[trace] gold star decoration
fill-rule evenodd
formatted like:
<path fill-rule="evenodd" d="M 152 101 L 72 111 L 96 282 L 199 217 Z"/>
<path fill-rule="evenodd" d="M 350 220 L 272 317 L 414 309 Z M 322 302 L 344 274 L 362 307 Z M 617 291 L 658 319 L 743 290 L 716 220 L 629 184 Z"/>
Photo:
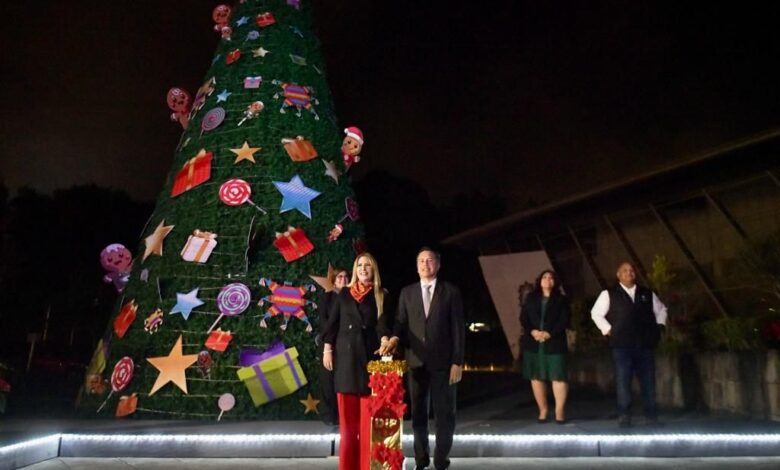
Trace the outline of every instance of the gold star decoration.
<path fill-rule="evenodd" d="M 241 148 L 235 149 L 228 149 L 232 152 L 237 155 L 234 164 L 238 163 L 243 160 L 248 160 L 252 162 L 252 163 L 256 163 L 254 157 L 254 153 L 262 149 L 260 147 L 256 148 L 250 147 L 249 146 L 247 141 L 245 141 Z"/>
<path fill-rule="evenodd" d="M 329 280 L 333 278 L 334 267 L 329 263 L 328 266 L 328 273 L 325 277 L 321 276 L 310 275 L 310 278 L 313 280 L 325 290 L 325 292 L 332 292 L 334 289 L 334 284 Z"/>
<path fill-rule="evenodd" d="M 163 239 L 172 231 L 175 226 L 174 225 L 166 226 L 164 224 L 164 220 L 162 220 L 153 233 L 145 238 L 145 251 L 142 259 L 142 263 L 149 256 L 152 254 L 162 256 L 163 248 Z"/>
<path fill-rule="evenodd" d="M 340 172 L 333 161 L 327 161 L 323 159 L 323 162 L 326 168 L 326 170 L 324 174 L 330 177 L 338 184 L 339 180 Z"/>
<path fill-rule="evenodd" d="M 258 57 L 265 57 L 266 54 L 272 52 L 267 50 L 266 50 L 262 47 L 260 47 L 256 49 L 252 49 L 253 57 L 257 58 Z"/>
<path fill-rule="evenodd" d="M 304 414 L 308 414 L 309 412 L 313 412 L 319 415 L 319 411 L 318 411 L 317 407 L 320 401 L 313 398 L 310 392 L 305 400 L 298 400 L 305 406 L 305 410 Z"/>
<path fill-rule="evenodd" d="M 182 335 L 180 335 L 170 352 L 168 356 L 147 358 L 147 361 L 160 371 L 160 372 L 149 394 L 151 396 L 170 381 L 177 385 L 186 395 L 187 391 L 186 376 L 186 369 L 197 361 L 197 354 L 187 355 L 182 355 Z"/>

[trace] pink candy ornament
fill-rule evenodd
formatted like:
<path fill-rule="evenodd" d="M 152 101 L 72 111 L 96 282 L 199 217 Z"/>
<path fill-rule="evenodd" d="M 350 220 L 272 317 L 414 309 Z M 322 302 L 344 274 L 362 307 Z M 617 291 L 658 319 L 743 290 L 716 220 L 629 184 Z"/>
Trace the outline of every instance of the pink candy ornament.
<path fill-rule="evenodd" d="M 239 206 L 247 202 L 266 215 L 267 212 L 250 200 L 251 192 L 251 186 L 244 180 L 235 178 L 226 181 L 220 186 L 219 195 L 221 201 L 228 206 Z"/>

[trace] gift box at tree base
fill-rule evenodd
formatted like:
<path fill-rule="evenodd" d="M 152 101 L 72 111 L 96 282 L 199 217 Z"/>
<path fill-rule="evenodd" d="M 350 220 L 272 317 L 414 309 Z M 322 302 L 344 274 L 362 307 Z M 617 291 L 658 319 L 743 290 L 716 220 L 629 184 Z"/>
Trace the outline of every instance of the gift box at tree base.
<path fill-rule="evenodd" d="M 403 375 L 407 367 L 405 361 L 371 361 L 368 365 L 368 370 L 370 374 L 369 385 L 372 392 L 369 402 L 369 411 L 370 449 L 369 453 L 370 459 L 369 463 L 361 462 L 361 468 L 373 470 L 402 470 L 404 457 L 402 447 L 402 428 L 403 418 L 406 408 L 404 401 Z"/>
<path fill-rule="evenodd" d="M 116 306 L 94 356 L 76 407 L 85 416 L 162 419 L 232 420 L 239 419 L 318 419 L 319 367 L 315 337 L 321 321 L 316 305 L 324 289 L 309 282 L 326 274 L 330 265 L 347 266 L 366 245 L 358 218 L 344 215 L 345 201 L 355 200 L 348 169 L 342 158 L 346 129 L 353 140 L 359 129 L 350 123 L 338 124 L 325 75 L 325 63 L 312 27 L 312 6 L 304 0 L 241 1 L 202 12 L 214 21 L 214 29 L 195 30 L 191 25 L 171 25 L 171 33 L 187 32 L 212 36 L 216 49 L 200 88 L 192 92 L 176 86 L 160 99 L 160 126 L 175 126 L 183 130 L 179 140 L 170 142 L 173 153 L 169 174 L 146 226 L 126 228 L 140 234 L 137 248 L 119 250 L 113 240 L 106 240 L 100 262 L 109 274 L 94 281 L 117 295 Z M 118 387 L 108 379 L 121 362 L 134 368 L 121 375 L 127 380 Z M 328 236 L 337 223 L 343 232 L 338 238 Z M 155 70 L 142 70 L 138 73 L 160 73 Z"/>

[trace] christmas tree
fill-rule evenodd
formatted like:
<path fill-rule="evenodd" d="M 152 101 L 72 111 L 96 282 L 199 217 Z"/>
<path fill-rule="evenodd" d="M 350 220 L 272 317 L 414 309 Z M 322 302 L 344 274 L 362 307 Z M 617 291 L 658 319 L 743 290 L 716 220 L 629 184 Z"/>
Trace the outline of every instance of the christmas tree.
<path fill-rule="evenodd" d="M 315 339 L 320 320 L 314 302 L 328 283 L 310 276 L 325 276 L 330 264 L 350 267 L 356 251 L 360 251 L 362 231 L 347 172 L 362 147 L 362 134 L 358 128 L 337 126 L 317 40 L 312 33 L 309 6 L 294 0 L 243 0 L 231 8 L 221 4 L 213 12 L 215 38 L 220 42 L 201 88 L 192 96 L 183 90 L 172 89 L 167 96 L 172 116 L 185 129 L 175 150 L 172 169 L 145 228 L 131 266 L 121 246 L 107 247 L 101 258 L 120 294 L 115 313 L 95 352 L 79 407 L 83 412 L 107 416 L 131 414 L 145 418 L 197 419 L 226 418 L 293 419 L 315 418 L 319 361 Z"/>

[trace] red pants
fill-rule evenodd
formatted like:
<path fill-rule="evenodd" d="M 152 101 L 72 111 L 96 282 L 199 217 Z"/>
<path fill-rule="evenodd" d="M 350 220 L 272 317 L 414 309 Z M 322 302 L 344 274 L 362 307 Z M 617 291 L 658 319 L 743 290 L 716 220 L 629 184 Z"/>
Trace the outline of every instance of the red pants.
<path fill-rule="evenodd" d="M 339 470 L 370 470 L 370 422 L 368 407 L 370 396 L 362 396 L 354 394 L 337 393 L 339 416 L 340 442 L 339 449 Z"/>

